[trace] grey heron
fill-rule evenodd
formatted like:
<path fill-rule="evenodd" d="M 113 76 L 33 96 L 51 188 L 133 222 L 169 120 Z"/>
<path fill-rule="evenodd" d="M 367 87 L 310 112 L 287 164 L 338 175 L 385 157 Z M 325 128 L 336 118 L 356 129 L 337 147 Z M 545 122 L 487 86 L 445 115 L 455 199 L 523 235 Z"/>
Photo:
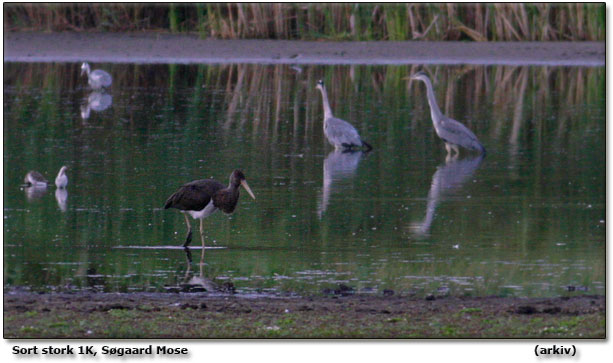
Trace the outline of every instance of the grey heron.
<path fill-rule="evenodd" d="M 47 187 L 48 183 L 48 182 L 43 176 L 43 175 L 36 171 L 31 171 L 26 174 L 26 175 L 24 179 L 24 183 L 25 183 L 27 187 L 39 187 L 37 188 Z"/>
<path fill-rule="evenodd" d="M 196 180 L 183 185 L 173 194 L 167 199 L 164 209 L 173 208 L 179 209 L 183 213 L 188 229 L 188 233 L 185 241 L 182 247 L 186 247 L 191 243 L 192 233 L 188 215 L 195 219 L 200 219 L 200 230 L 202 246 L 204 250 L 204 236 L 203 219 L 209 216 L 219 209 L 227 214 L 231 214 L 234 210 L 237 204 L 239 197 L 239 186 L 245 187 L 244 188 L 254 200 L 256 198 L 247 183 L 243 172 L 239 170 L 234 170 L 230 176 L 229 186 L 225 187 L 222 183 L 212 179 L 206 179 Z"/>
<path fill-rule="evenodd" d="M 58 173 L 56 177 L 55 182 L 56 187 L 62 189 L 66 187 L 68 183 L 68 178 L 66 174 L 67 167 L 66 166 L 62 166 Z"/>
<path fill-rule="evenodd" d="M 323 80 L 318 80 L 316 88 L 321 91 L 324 111 L 324 133 L 330 143 L 337 149 L 351 149 L 355 147 L 359 148 L 366 147 L 366 151 L 370 151 L 373 147 L 362 140 L 356 129 L 351 124 L 344 120 L 334 117 L 329 103 L 326 89 Z"/>
<path fill-rule="evenodd" d="M 449 155 L 453 150 L 456 154 L 459 153 L 459 146 L 485 154 L 486 150 L 472 131 L 461 123 L 444 115 L 439 108 L 437 104 L 432 84 L 429 78 L 424 72 L 420 71 L 409 78 L 412 80 L 420 80 L 425 83 L 427 90 L 427 97 L 430 108 L 432 121 L 437 134 L 445 143 L 446 149 Z"/>
<path fill-rule="evenodd" d="M 81 75 L 86 74 L 88 78 L 88 83 L 92 89 L 98 89 L 110 86 L 112 82 L 112 78 L 110 74 L 105 71 L 97 69 L 98 70 L 91 71 L 90 67 L 88 63 L 84 62 L 81 67 Z"/>

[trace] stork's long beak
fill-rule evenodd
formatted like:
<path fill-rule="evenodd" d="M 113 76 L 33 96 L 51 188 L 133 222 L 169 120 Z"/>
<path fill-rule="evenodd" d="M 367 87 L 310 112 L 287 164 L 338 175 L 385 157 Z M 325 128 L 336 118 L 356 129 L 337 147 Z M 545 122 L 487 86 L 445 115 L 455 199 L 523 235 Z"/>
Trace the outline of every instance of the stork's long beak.
<path fill-rule="evenodd" d="M 254 195 L 246 181 L 247 180 L 241 180 L 241 184 L 249 194 L 254 200 L 256 199 L 255 195 Z"/>

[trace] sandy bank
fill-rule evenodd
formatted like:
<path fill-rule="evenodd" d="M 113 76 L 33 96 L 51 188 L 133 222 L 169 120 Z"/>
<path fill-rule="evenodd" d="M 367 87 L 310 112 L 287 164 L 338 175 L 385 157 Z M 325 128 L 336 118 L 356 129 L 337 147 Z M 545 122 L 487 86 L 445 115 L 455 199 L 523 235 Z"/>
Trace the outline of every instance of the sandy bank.
<path fill-rule="evenodd" d="M 605 42 L 499 42 L 489 43 L 467 42 L 426 42 L 422 41 L 388 42 L 283 41 L 279 40 L 230 40 L 200 39 L 193 35 L 93 33 L 4 33 L 4 62 L 77 62 L 81 61 L 123 63 L 248 63 L 275 64 L 466 64 L 489 65 L 536 65 L 605 66 Z"/>

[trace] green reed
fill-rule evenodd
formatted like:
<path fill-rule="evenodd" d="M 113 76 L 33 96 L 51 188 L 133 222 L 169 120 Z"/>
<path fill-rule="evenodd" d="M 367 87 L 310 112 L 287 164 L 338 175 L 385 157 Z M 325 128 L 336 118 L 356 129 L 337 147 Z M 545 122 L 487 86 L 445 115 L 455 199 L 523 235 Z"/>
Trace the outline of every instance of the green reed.
<path fill-rule="evenodd" d="M 336 40 L 411 40 L 538 41 L 583 40 L 604 40 L 606 23 L 604 4 L 586 3 L 548 3 L 540 4 L 516 3 L 459 4 L 455 3 L 423 4 L 319 3 L 315 4 L 297 3 L 252 3 L 162 4 L 8 4 L 4 6 L 4 29 L 10 31 L 29 30 L 44 31 L 121 31 L 162 30 L 173 32 L 197 32 L 200 36 L 230 39 L 260 38 L 313 40 L 322 38 Z"/>

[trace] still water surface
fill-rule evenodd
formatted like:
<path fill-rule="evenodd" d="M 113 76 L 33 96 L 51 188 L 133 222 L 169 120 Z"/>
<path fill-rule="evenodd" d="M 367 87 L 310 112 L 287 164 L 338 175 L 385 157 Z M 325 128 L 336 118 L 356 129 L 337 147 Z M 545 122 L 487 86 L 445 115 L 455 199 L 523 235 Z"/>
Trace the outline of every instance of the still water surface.
<path fill-rule="evenodd" d="M 112 73 L 114 82 L 109 92 L 93 93 L 79 75 L 79 63 L 32 64 L 4 63 L 4 287 L 30 290 L 168 291 L 188 284 L 233 283 L 239 293 L 315 293 L 344 284 L 362 292 L 380 293 L 386 288 L 405 294 L 431 294 L 545 296 L 582 293 L 605 294 L 605 68 L 557 67 L 438 66 L 428 67 L 442 111 L 470 127 L 489 151 L 485 159 L 464 151 L 458 159 L 447 159 L 444 146 L 434 133 L 422 83 L 402 80 L 416 70 L 406 66 L 367 66 L 163 65 L 93 64 Z M 183 217 L 177 210 L 163 210 L 164 200 L 186 181 L 212 177 L 225 183 L 234 168 L 242 168 L 257 200 L 243 192 L 236 211 L 231 217 L 218 212 L 204 221 L 207 248 L 202 261 L 196 220 L 191 264 L 181 247 L 187 231 Z M 335 152 L 323 138 L 321 97 L 314 84 L 324 78 L 335 115 L 352 122 L 374 149 L 369 154 Z M 52 181 L 62 165 L 68 166 L 68 191 L 24 189 L 21 185 L 27 171 L 36 169 Z"/>

